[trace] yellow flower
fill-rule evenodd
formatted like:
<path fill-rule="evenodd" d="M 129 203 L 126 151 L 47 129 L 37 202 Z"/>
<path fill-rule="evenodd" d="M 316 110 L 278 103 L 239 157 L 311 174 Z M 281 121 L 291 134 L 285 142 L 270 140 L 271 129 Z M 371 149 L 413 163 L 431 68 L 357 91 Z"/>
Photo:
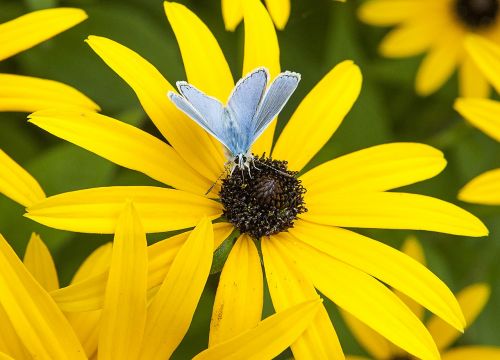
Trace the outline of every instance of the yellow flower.
<path fill-rule="evenodd" d="M 64 314 L 48 293 L 59 288 L 56 270 L 50 253 L 39 237 L 34 234 L 27 247 L 23 265 L 0 234 L 0 320 L 2 327 L 0 334 L 0 358 L 21 360 L 38 359 L 56 360 L 96 358 L 97 350 L 99 359 L 168 359 L 187 331 L 210 270 L 213 236 L 212 226 L 208 220 L 202 220 L 178 252 L 168 273 L 154 295 L 147 292 L 148 249 L 145 234 L 132 204 L 127 203 L 118 221 L 113 248 L 108 244 L 96 250 L 82 265 L 73 279 L 73 284 L 77 284 L 109 268 L 109 278 L 106 290 L 103 309 L 89 312 Z M 279 354 L 299 336 L 313 319 L 320 306 L 320 299 L 314 299 L 274 315 L 257 324 L 253 329 L 237 334 L 222 344 L 197 354 L 196 359 L 221 359 L 229 354 L 237 358 L 251 358 L 270 359 Z"/>
<path fill-rule="evenodd" d="M 488 99 L 466 98 L 458 98 L 455 103 L 455 109 L 467 120 L 473 125 L 500 143 L 500 102 Z M 466 48 L 471 56 L 498 93 L 500 93 L 500 47 L 497 45 L 480 37 L 471 35 L 466 41 Z M 486 172 L 478 176 L 469 182 L 459 193 L 459 198 L 464 201 L 481 204 L 492 205 L 500 205 L 500 167 Z"/>
<path fill-rule="evenodd" d="M 337 304 L 404 349 L 425 359 L 437 359 L 438 351 L 424 326 L 383 283 L 403 292 L 459 330 L 465 325 L 459 306 L 449 289 L 427 269 L 394 249 L 344 228 L 418 229 L 470 236 L 484 236 L 488 231 L 476 217 L 452 204 L 428 196 L 387 191 L 433 177 L 446 166 L 442 152 L 423 144 L 395 143 L 376 146 L 331 160 L 296 178 L 281 174 L 288 169 L 299 172 L 333 134 L 355 101 L 361 89 L 361 72 L 351 61 L 345 61 L 333 68 L 310 92 L 298 107 L 272 149 L 274 122 L 252 147 L 255 154 L 272 154 L 275 163 L 264 157 L 264 161 L 283 168 L 282 173 L 267 169 L 268 180 L 279 188 L 292 184 L 295 195 L 271 192 L 269 199 L 288 202 L 285 209 L 272 208 L 271 216 L 252 217 L 253 228 L 246 229 L 236 216 L 233 222 L 221 221 L 214 225 L 214 249 L 218 248 L 236 227 L 243 233 L 234 244 L 221 275 L 211 323 L 210 348 L 215 348 L 233 335 L 254 327 L 262 317 L 263 275 L 255 240 L 247 234 L 264 234 L 260 242 L 267 281 L 274 307 L 280 311 L 317 296 L 316 288 Z M 56 195 L 29 207 L 27 216 L 43 224 L 65 230 L 95 233 L 113 233 L 123 203 L 128 199 L 133 201 L 146 232 L 162 232 L 195 226 L 203 215 L 213 220 L 230 211 L 215 199 L 222 187 L 218 184 L 207 197 L 205 193 L 223 172 L 225 160 L 220 144 L 184 115 L 168 99 L 166 94 L 174 89 L 153 66 L 133 51 L 109 39 L 91 36 L 87 42 L 97 54 L 133 88 L 146 112 L 167 140 L 168 144 L 134 127 L 97 113 L 68 110 L 47 110 L 34 113 L 29 121 L 48 131 L 125 167 L 139 171 L 173 188 L 124 186 L 89 189 Z M 189 83 L 218 99 L 226 99 L 234 86 L 230 69 L 216 40 L 199 18 L 182 5 L 166 2 L 165 9 L 178 41 Z M 257 1 L 248 1 L 245 15 L 245 41 L 243 75 L 259 66 L 266 66 L 274 78 L 279 72 L 279 49 L 274 26 L 263 5 Z M 326 310 L 322 307 L 306 332 L 291 346 L 296 358 L 344 358 L 339 342 Z M 84 283 L 55 291 L 51 294 L 64 311 L 90 311 L 102 307 L 107 275 L 100 274 Z M 149 248 L 148 288 L 153 289 L 159 285 L 179 248 L 190 235 L 186 232 Z M 282 217 L 300 206 L 309 210 L 283 224 Z M 234 194 L 221 200 L 239 200 Z M 266 226 L 259 227 L 257 219 Z M 263 185 L 255 183 L 255 190 Z"/>
<path fill-rule="evenodd" d="M 7 74 L 0 74 L 0 111 L 12 111 L 31 112 L 45 108 L 50 108 L 62 106 L 68 106 L 79 107 L 90 110 L 99 110 L 98 105 L 74 88 L 59 82 L 26 76 Z M 0 61 L 30 48 L 62 32 L 86 19 L 87 15 L 83 10 L 71 8 L 55 8 L 35 11 L 4 23 L 0 25 Z"/>
<path fill-rule="evenodd" d="M 426 323 L 429 331 L 434 339 L 441 354 L 441 360 L 469 360 L 473 359 L 490 360 L 496 360 L 500 358 L 500 347 L 486 346 L 466 346 L 450 347 L 461 334 L 436 316 L 432 316 Z M 359 342 L 375 360 L 411 360 L 415 358 L 389 342 L 347 313 L 343 313 L 344 318 L 351 331 Z M 481 283 L 476 283 L 465 288 L 457 293 L 457 298 L 469 326 L 473 323 L 486 304 L 490 294 L 490 289 L 488 285 Z M 405 253 L 425 265 L 425 255 L 421 246 L 416 238 L 411 237 L 406 240 L 402 249 Z M 421 320 L 424 316 L 424 308 L 400 293 L 401 298 L 414 312 Z M 368 360 L 363 356 L 347 356 L 346 360 Z"/>
<path fill-rule="evenodd" d="M 475 33 L 498 42 L 500 38 L 500 12 L 498 0 L 369 0 L 359 8 L 359 16 L 362 21 L 376 26 L 390 26 L 394 25 L 398 27 L 387 34 L 380 45 L 379 51 L 383 56 L 396 58 L 412 56 L 422 53 L 427 52 L 416 76 L 416 91 L 421 95 L 429 95 L 441 87 L 450 77 L 457 67 L 459 71 L 459 91 L 462 96 L 487 97 L 489 90 L 488 83 L 469 56 L 465 52 L 463 43 L 467 34 Z"/>

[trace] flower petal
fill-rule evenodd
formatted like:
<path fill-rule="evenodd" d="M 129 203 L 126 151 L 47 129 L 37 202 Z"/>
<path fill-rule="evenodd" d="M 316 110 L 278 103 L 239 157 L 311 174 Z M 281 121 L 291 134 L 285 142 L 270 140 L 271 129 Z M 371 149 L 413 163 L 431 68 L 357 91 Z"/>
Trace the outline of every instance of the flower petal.
<path fill-rule="evenodd" d="M 140 356 L 143 359 L 168 359 L 181 341 L 188 329 L 195 310 L 209 274 L 212 260 L 213 244 L 213 232 L 212 225 L 208 219 L 204 218 L 193 231 L 178 253 L 171 267 L 158 292 L 152 301 L 148 309 L 147 319 Z"/>
<path fill-rule="evenodd" d="M 427 10 L 422 0 L 373 0 L 364 2 L 358 9 L 358 16 L 362 21 L 373 25 L 384 26 L 395 25 L 417 16 L 426 10 Z"/>
<path fill-rule="evenodd" d="M 0 173 L 0 192 L 14 201 L 24 206 L 29 206 L 42 200 L 46 197 L 44 192 L 36 180 L 25 170 L 12 159 L 4 152 L 0 149 L 0 167 L 2 170 Z"/>
<path fill-rule="evenodd" d="M 482 222 L 473 215 L 453 204 L 431 197 L 415 194 L 387 192 L 374 192 L 376 193 L 342 194 L 316 194 L 306 193 L 305 202 L 309 211 L 299 216 L 303 219 L 317 223 L 335 226 L 348 227 L 395 229 L 402 229 L 425 230 L 452 234 L 478 237 L 487 235 L 488 231 Z"/>
<path fill-rule="evenodd" d="M 500 205 L 500 168 L 488 171 L 478 176 L 472 180 L 461 189 L 458 198 L 463 201 L 474 203 L 490 205 Z"/>
<path fill-rule="evenodd" d="M 74 8 L 55 8 L 36 11 L 27 14 L 10 21 L 0 24 L 0 61 L 32 47 L 70 28 L 86 19 L 87 17 L 86 13 L 82 10 Z"/>
<path fill-rule="evenodd" d="M 489 136 L 499 142 L 500 142 L 500 102 L 492 100 L 486 99 L 460 98 L 455 101 L 454 107 L 466 120 Z"/>
<path fill-rule="evenodd" d="M 18 75 L 4 74 L 0 74 L 0 111 L 32 112 L 47 108 L 66 107 L 75 107 L 90 110 L 100 110 L 99 106 L 90 99 L 74 88 L 63 83 L 50 80 Z"/>
<path fill-rule="evenodd" d="M 293 341 L 299 337 L 313 320 L 317 312 L 320 307 L 321 301 L 318 299 L 304 302 L 277 313 L 265 319 L 252 329 L 248 330 L 242 334 L 238 335 L 227 341 L 210 348 L 198 354 L 192 360 L 208 360 L 229 359 L 233 360 L 242 359 L 270 359 L 274 358 L 287 348 Z"/>
<path fill-rule="evenodd" d="M 463 330 L 465 323 L 461 310 L 453 294 L 441 280 L 421 264 L 397 250 L 389 246 L 361 235 L 344 229 L 308 223 L 304 221 L 297 221 L 294 227 L 289 230 L 290 234 L 309 246 L 374 277 L 394 288 L 399 290 L 445 320 L 459 330 Z"/>
<path fill-rule="evenodd" d="M 291 253 L 302 269 L 308 273 L 317 289 L 346 311 L 350 313 L 395 344 L 413 355 L 422 359 L 440 359 L 439 353 L 430 335 L 425 327 L 413 313 L 405 306 L 403 302 L 384 285 L 369 275 L 303 243 L 294 241 L 292 236 L 288 235 L 288 237 L 280 236 L 279 247 L 281 251 Z"/>
<path fill-rule="evenodd" d="M 49 292 L 59 289 L 59 284 L 58 277 L 54 262 L 50 253 L 47 247 L 43 242 L 38 234 L 33 233 L 27 246 L 23 261 L 26 268 L 46 291 Z"/>
<path fill-rule="evenodd" d="M 193 226 L 201 217 L 206 216 L 215 219 L 221 215 L 222 209 L 219 203 L 201 196 L 177 190 L 147 186 L 109 186 L 111 187 L 94 188 L 64 193 L 50 197 L 29 208 L 26 217 L 48 226 L 64 230 L 91 233 L 114 233 L 118 216 L 123 205 L 127 199 L 133 201 L 140 216 L 146 233 L 162 232 L 181 229 Z"/>
<path fill-rule="evenodd" d="M 433 177 L 442 171 L 447 164 L 441 151 L 427 145 L 415 143 L 391 143 L 371 147 L 348 154 L 322 164 L 303 175 L 299 178 L 309 193 L 337 193 L 351 191 L 384 191 L 404 186 Z"/>
<path fill-rule="evenodd" d="M 212 181 L 202 177 L 180 157 L 170 146 L 151 135 L 133 126 L 100 114 L 69 109 L 67 110 L 43 110 L 30 115 L 30 122 L 60 138 L 64 139 L 84 148 L 117 164 L 143 173 L 154 179 L 179 189 L 190 191 L 203 194 L 210 188 Z"/>
<path fill-rule="evenodd" d="M 258 67 L 263 66 L 269 70 L 272 79 L 280 73 L 280 52 L 278 40 L 275 29 L 270 17 L 263 4 L 258 0 L 243 0 L 245 9 L 244 13 L 245 31 L 243 75 L 247 74 Z M 255 143 L 252 147 L 252 151 L 257 154 L 261 154 L 265 153 L 270 154 L 277 120 L 275 118 L 268 127 Z"/>
<path fill-rule="evenodd" d="M 293 260 L 287 254 L 280 251 L 276 244 L 281 241 L 282 233 L 268 238 L 262 238 L 261 243 L 267 281 L 274 308 L 279 312 L 298 304 L 317 295 L 312 283 L 297 267 Z M 295 358 L 300 359 L 311 359 L 315 358 L 326 359 L 334 359 L 343 360 L 344 356 L 337 336 L 329 317 L 324 307 L 325 306 L 321 306 L 313 321 L 304 332 L 291 346 Z"/>
<path fill-rule="evenodd" d="M 446 352 L 442 355 L 442 360 L 468 360 L 472 359 L 491 360 L 498 360 L 500 357 L 500 348 L 491 346 L 462 346 L 450 350 Z"/>
<path fill-rule="evenodd" d="M 290 15 L 290 0 L 265 0 L 266 5 L 269 12 L 275 24 L 278 29 L 283 30 L 287 23 L 288 19 Z"/>
<path fill-rule="evenodd" d="M 241 235 L 233 246 L 222 271 L 217 289 L 210 326 L 209 347 L 219 344 L 256 326 L 261 320 L 263 301 L 263 278 L 259 255 L 253 239 L 246 235 Z"/>
<path fill-rule="evenodd" d="M 481 71 L 474 62 L 469 56 L 465 56 L 459 68 L 459 90 L 460 96 L 467 97 L 472 97 L 487 98 L 490 91 L 490 87 L 488 82 L 486 78 Z"/>
<path fill-rule="evenodd" d="M 500 68 L 500 47 L 493 42 L 481 36 L 470 34 L 465 38 L 465 49 L 489 81 L 495 88 L 498 93 L 500 93 L 500 78 L 499 74 Z"/>
<path fill-rule="evenodd" d="M 458 293 L 457 296 L 458 301 L 463 311 L 467 325 L 470 326 L 480 314 L 489 299 L 490 289 L 487 284 L 477 283 L 467 287 Z M 443 350 L 453 343 L 461 334 L 440 319 L 432 316 L 427 323 L 427 327 L 434 339 L 439 350 Z"/>
<path fill-rule="evenodd" d="M 28 351 L 24 345 L 22 339 L 18 335 L 2 305 L 0 305 L 0 322 L 2 329 L 0 333 L 0 352 L 10 355 L 14 359 L 30 359 L 30 355 Z"/>
<path fill-rule="evenodd" d="M 37 357 L 51 359 L 85 359 L 84 352 L 74 332 L 62 313 L 49 295 L 31 275 L 23 265 L 5 239 L 0 234 L 0 304 L 5 311 L 17 333 L 22 339 L 29 352 Z"/>
<path fill-rule="evenodd" d="M 145 111 L 163 135 L 186 163 L 212 182 L 216 180 L 222 171 L 225 160 L 221 146 L 215 143 L 203 129 L 177 109 L 167 97 L 167 93 L 175 90 L 172 86 L 155 67 L 137 53 L 118 43 L 103 37 L 91 36 L 86 41 L 91 47 L 118 75 L 124 79 L 135 92 Z"/>
<path fill-rule="evenodd" d="M 226 31 L 234 31 L 239 23 L 243 20 L 243 6 L 242 4 L 243 0 L 221 0 L 222 13 Z"/>
<path fill-rule="evenodd" d="M 321 148 L 334 133 L 356 100 L 361 89 L 362 77 L 360 70 L 352 61 L 344 61 L 333 68 L 311 91 L 300 104 L 285 127 L 278 140 L 273 151 L 273 158 L 287 160 L 290 168 L 294 170 L 301 170 Z"/>
<path fill-rule="evenodd" d="M 185 6 L 177 3 L 165 1 L 164 4 L 166 14 L 176 37 L 182 56 L 187 77 L 189 83 L 193 85 L 207 94 L 216 98 L 223 102 L 227 99 L 234 86 L 234 81 L 229 66 L 219 45 L 216 39 L 205 24 L 192 12 Z"/>

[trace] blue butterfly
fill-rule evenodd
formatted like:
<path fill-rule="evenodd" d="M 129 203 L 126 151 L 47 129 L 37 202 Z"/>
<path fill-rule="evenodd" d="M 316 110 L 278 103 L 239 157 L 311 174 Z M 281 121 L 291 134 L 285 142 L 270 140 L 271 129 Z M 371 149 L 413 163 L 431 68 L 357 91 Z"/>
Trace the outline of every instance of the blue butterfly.
<path fill-rule="evenodd" d="M 286 71 L 278 75 L 266 90 L 269 79 L 269 71 L 265 68 L 261 67 L 254 70 L 243 78 L 239 80 L 230 95 L 226 107 L 217 99 L 207 95 L 185 81 L 176 82 L 180 95 L 170 91 L 167 96 L 178 108 L 225 146 L 226 155 L 232 163 L 241 168 L 248 168 L 253 157 L 250 151 L 251 147 L 283 108 L 297 87 L 300 80 L 300 74 L 293 72 Z"/>

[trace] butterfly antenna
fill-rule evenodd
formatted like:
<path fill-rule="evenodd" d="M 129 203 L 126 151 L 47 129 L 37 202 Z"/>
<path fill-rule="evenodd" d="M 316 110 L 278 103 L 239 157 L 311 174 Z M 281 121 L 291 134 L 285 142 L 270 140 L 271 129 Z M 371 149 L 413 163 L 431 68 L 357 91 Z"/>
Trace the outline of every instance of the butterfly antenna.
<path fill-rule="evenodd" d="M 225 168 L 216 180 L 210 187 L 206 192 L 204 195 L 208 195 L 219 181 L 226 172 L 227 174 L 228 169 L 226 165 Z"/>
<path fill-rule="evenodd" d="M 293 177 L 295 176 L 288 173 L 284 172 L 269 165 L 262 162 L 259 162 L 259 164 L 269 168 L 284 176 L 289 177 Z M 257 159 L 256 163 L 258 161 Z M 255 165 L 254 166 L 255 168 Z"/>

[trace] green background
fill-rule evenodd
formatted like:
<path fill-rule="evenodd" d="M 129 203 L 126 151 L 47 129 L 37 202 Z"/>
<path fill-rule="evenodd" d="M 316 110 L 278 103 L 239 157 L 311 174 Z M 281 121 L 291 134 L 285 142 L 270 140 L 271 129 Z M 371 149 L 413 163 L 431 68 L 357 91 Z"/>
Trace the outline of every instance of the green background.
<path fill-rule="evenodd" d="M 359 2 L 351 0 L 344 4 L 329 0 L 301 1 L 292 0 L 292 13 L 285 31 L 279 32 L 282 68 L 300 72 L 303 79 L 299 88 L 280 118 L 278 129 L 282 128 L 301 98 L 338 62 L 345 59 L 353 59 L 361 68 L 364 77 L 361 95 L 337 132 L 310 164 L 314 165 L 336 156 L 373 145 L 394 141 L 412 141 L 430 144 L 444 151 L 449 164 L 440 175 L 428 181 L 408 187 L 405 191 L 435 196 L 460 205 L 480 217 L 490 229 L 489 238 L 469 238 L 433 233 L 415 232 L 425 248 L 430 268 L 455 291 L 477 281 L 488 282 L 492 287 L 492 295 L 484 312 L 460 340 L 459 344 L 500 344 L 500 207 L 472 206 L 456 200 L 456 193 L 467 181 L 486 170 L 500 166 L 500 145 L 466 124 L 451 107 L 458 93 L 456 76 L 434 95 L 424 98 L 417 96 L 413 89 L 414 76 L 421 58 L 393 60 L 377 56 L 377 45 L 387 30 L 360 24 L 355 15 Z M 0 22 L 6 21 L 34 9 L 55 6 L 79 7 L 89 12 L 88 20 L 54 39 L 0 63 L 0 72 L 16 73 L 58 80 L 74 86 L 84 92 L 101 106 L 105 114 L 138 126 L 152 133 L 157 134 L 130 88 L 93 53 L 83 41 L 90 34 L 109 37 L 135 50 L 155 65 L 170 82 L 185 79 L 180 53 L 160 0 L 78 0 L 70 1 L 44 0 L 0 0 Z M 48 195 L 95 186 L 157 184 L 141 174 L 121 168 L 86 151 L 56 138 L 26 122 L 26 113 L 0 113 L 0 147 L 36 177 Z M 40 233 L 54 256 L 62 284 L 67 284 L 75 270 L 92 249 L 110 240 L 111 236 L 76 234 L 49 229 L 23 218 L 24 209 L 1 195 L 0 200 L 0 231 L 10 242 L 19 254 L 23 254 L 31 231 Z M 217 38 L 230 64 L 235 79 L 241 76 L 243 40 L 243 25 L 233 33 L 224 31 L 219 0 L 184 1 L 209 27 Z M 186 359 L 207 346 L 210 314 L 217 282 L 217 275 L 212 275 L 200 302 L 189 332 L 173 358 Z M 362 350 L 348 333 L 333 304 L 324 299 L 346 353 L 363 354 Z M 405 231 L 364 230 L 360 232 L 397 247 L 411 232 Z M 266 294 L 265 317 L 272 312 L 272 306 Z M 154 241 L 163 236 L 154 234 L 149 240 Z M 280 357 L 291 357 L 290 351 Z"/>

